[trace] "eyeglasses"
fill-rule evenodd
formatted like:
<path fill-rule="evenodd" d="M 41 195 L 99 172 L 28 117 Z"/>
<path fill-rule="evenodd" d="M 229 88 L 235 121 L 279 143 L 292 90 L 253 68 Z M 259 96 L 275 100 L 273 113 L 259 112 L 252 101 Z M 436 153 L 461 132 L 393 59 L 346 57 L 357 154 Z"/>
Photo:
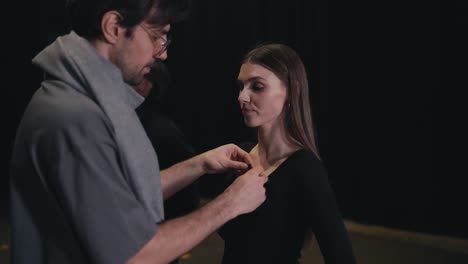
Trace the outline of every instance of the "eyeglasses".
<path fill-rule="evenodd" d="M 153 43 L 154 49 L 155 47 L 156 52 L 155 56 L 159 56 L 160 55 L 166 51 L 171 42 L 171 37 L 170 39 L 169 35 L 165 38 L 159 33 L 148 28 L 144 25 L 140 24 L 141 28 L 147 33 L 150 39 Z"/>

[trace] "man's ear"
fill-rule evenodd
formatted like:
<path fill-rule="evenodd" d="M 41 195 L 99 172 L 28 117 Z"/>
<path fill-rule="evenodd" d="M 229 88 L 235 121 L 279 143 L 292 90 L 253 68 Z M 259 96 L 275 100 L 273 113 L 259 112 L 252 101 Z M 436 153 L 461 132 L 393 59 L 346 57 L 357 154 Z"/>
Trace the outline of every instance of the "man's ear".
<path fill-rule="evenodd" d="M 113 11 L 109 11 L 104 14 L 101 20 L 101 27 L 103 38 L 103 40 L 109 43 L 114 44 L 116 43 L 119 38 L 120 35 L 124 33 L 125 29 L 125 28 L 121 27 L 120 21 L 121 22 L 122 21 L 122 17 L 120 13 L 114 10 Z"/>

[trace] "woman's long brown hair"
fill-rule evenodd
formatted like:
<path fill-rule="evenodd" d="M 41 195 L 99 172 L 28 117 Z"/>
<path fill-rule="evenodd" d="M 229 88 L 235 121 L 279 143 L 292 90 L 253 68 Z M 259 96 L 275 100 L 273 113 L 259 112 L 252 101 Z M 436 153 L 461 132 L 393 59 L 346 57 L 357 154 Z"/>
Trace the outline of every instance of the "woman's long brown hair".
<path fill-rule="evenodd" d="M 316 142 L 316 138 L 313 126 L 309 95 L 309 86 L 306 71 L 302 61 L 297 53 L 291 48 L 283 44 L 265 44 L 252 49 L 244 58 L 243 63 L 251 63 L 260 65 L 272 71 L 286 86 L 288 95 L 285 104 L 283 112 L 285 119 L 285 128 L 291 141 L 300 146 L 313 152 L 321 160 Z"/>

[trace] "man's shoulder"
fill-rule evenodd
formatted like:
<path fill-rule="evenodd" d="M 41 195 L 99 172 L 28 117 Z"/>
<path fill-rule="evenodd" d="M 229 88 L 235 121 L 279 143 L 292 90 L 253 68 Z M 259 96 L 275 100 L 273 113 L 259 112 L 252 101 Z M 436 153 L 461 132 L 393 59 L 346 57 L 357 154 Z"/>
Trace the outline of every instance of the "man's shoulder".
<path fill-rule="evenodd" d="M 57 89 L 51 90 L 40 88 L 34 95 L 29 104 L 24 114 L 23 121 L 31 126 L 36 127 L 48 128 L 64 130 L 77 129 L 84 129 L 87 127 L 94 127 L 101 125 L 109 126 L 110 123 L 106 115 L 96 102 L 86 95 L 71 89 Z"/>

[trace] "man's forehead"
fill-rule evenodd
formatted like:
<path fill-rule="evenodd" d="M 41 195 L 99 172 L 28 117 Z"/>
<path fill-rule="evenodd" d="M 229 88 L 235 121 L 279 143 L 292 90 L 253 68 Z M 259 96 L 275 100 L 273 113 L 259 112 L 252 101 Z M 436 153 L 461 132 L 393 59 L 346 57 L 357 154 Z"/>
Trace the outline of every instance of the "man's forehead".
<path fill-rule="evenodd" d="M 170 31 L 171 27 L 171 25 L 170 24 L 162 25 L 164 26 L 152 24 L 148 23 L 147 24 L 146 21 L 142 23 L 146 24 L 149 28 L 156 30 L 161 33 L 166 34 Z"/>

